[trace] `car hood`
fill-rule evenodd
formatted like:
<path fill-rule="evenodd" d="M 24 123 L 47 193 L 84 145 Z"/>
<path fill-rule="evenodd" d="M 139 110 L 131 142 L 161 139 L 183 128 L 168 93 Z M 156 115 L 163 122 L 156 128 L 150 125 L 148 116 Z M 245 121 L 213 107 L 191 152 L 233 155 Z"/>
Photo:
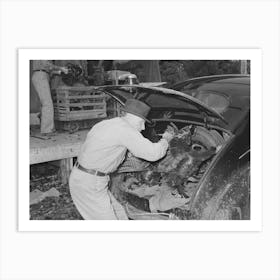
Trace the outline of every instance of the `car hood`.
<path fill-rule="evenodd" d="M 107 86 L 100 86 L 95 88 L 108 94 L 116 99 L 123 105 L 127 99 L 131 98 L 135 98 L 143 101 L 147 103 L 153 109 L 158 107 L 168 109 L 173 106 L 174 109 L 178 108 L 185 109 L 188 113 L 188 104 L 192 108 L 197 109 L 192 114 L 201 119 L 203 122 L 208 121 L 212 123 L 221 123 L 222 120 L 225 124 L 227 123 L 223 116 L 197 99 L 182 92 L 170 89 L 160 87 L 156 87 L 135 85 L 111 85 Z M 176 100 L 176 102 L 170 103 L 170 100 Z M 167 99 L 168 96 L 171 99 Z"/>

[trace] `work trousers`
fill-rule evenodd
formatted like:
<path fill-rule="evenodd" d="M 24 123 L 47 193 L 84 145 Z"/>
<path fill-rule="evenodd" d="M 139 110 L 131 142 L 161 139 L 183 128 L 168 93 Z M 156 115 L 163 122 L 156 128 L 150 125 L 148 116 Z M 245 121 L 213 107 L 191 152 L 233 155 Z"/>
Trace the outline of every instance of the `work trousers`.
<path fill-rule="evenodd" d="M 54 111 L 49 81 L 49 77 L 48 73 L 41 71 L 35 71 L 32 76 L 32 82 L 38 94 L 41 104 L 41 133 L 49 133 L 54 131 Z"/>
<path fill-rule="evenodd" d="M 120 203 L 119 203 L 108 189 L 108 184 L 110 179 L 109 176 L 98 176 L 90 174 L 80 170 L 76 166 L 72 170 L 69 180 L 69 184 L 71 196 L 73 201 L 75 205 L 82 217 L 86 220 L 127 220 L 128 218 L 124 209 Z"/>

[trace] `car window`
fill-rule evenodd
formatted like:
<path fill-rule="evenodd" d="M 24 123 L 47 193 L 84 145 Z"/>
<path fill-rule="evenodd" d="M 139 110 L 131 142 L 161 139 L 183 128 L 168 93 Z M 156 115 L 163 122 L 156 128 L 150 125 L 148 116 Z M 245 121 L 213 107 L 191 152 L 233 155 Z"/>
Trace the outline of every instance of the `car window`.
<path fill-rule="evenodd" d="M 199 90 L 199 91 L 194 92 L 193 91 L 191 95 L 199 100 L 211 108 L 215 110 L 219 113 L 222 113 L 226 111 L 229 106 L 230 102 L 229 103 L 229 98 L 222 94 L 216 92 L 203 90 Z"/>
<path fill-rule="evenodd" d="M 185 85 L 185 86 L 181 88 L 179 87 L 180 88 L 175 88 L 175 90 L 177 90 L 181 92 L 185 93 L 192 96 L 193 94 L 196 90 L 192 90 L 190 89 L 190 85 L 188 84 L 189 85 Z"/>
<path fill-rule="evenodd" d="M 196 96 L 198 90 L 196 88 L 192 88 L 192 84 L 189 84 L 181 88 L 175 89 L 176 90 L 184 93 L 189 95 L 193 97 L 195 97 L 195 94 Z"/>

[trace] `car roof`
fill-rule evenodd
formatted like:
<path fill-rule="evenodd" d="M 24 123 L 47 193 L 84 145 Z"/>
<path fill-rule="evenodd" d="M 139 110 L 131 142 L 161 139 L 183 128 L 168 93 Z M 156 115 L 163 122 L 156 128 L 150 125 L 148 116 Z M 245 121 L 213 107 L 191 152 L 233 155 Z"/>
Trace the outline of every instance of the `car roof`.
<path fill-rule="evenodd" d="M 234 78 L 229 78 L 203 83 L 200 85 L 196 87 L 199 87 L 201 91 L 205 89 L 223 93 L 233 98 L 242 96 L 243 97 L 247 96 L 248 98 L 250 95 L 250 90 L 248 90 L 248 87 L 250 87 L 250 77 L 238 77 Z"/>
<path fill-rule="evenodd" d="M 228 122 L 227 128 L 232 131 L 236 129 L 244 117 L 250 109 L 250 75 L 232 74 L 234 75 L 221 75 L 207 76 L 196 78 L 190 79 L 183 82 L 178 83 L 171 88 L 184 92 L 189 91 L 191 95 L 192 91 L 196 92 L 197 91 L 203 94 L 208 92 L 212 92 L 226 96 L 230 102 L 229 109 L 222 113 L 221 113 Z"/>
<path fill-rule="evenodd" d="M 172 89 L 176 90 L 181 91 L 182 87 L 192 89 L 198 88 L 198 87 L 203 85 L 204 84 L 216 83 L 223 84 L 242 84 L 246 85 L 250 84 L 250 76 L 248 75 L 233 74 L 229 75 L 216 75 L 199 77 L 190 79 L 177 83 L 170 87 Z"/>
<path fill-rule="evenodd" d="M 181 88 L 180 87 L 188 84 L 197 85 L 210 82 L 227 82 L 242 83 L 246 83 L 246 79 L 247 81 L 249 77 L 250 79 L 250 75 L 238 74 L 225 74 L 221 75 L 213 75 L 197 77 L 185 80 L 177 83 L 171 86 L 170 88 L 175 89 Z"/>

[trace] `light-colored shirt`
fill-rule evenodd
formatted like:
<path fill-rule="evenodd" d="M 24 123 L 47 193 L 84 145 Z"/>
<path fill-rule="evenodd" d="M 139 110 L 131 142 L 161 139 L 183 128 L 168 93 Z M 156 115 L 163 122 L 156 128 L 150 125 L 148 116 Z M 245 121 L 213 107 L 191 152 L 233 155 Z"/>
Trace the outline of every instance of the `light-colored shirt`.
<path fill-rule="evenodd" d="M 137 157 L 149 161 L 157 161 L 165 155 L 168 148 L 168 143 L 165 139 L 161 139 L 158 143 L 153 143 L 133 127 L 122 117 L 116 117 L 116 118 L 105 120 L 98 123 L 90 130 L 84 144 L 82 145 L 80 153 L 78 157 L 78 162 L 84 167 L 88 169 L 94 169 L 106 173 L 110 173 L 116 170 L 119 165 L 121 164 L 125 157 L 127 150 Z"/>

